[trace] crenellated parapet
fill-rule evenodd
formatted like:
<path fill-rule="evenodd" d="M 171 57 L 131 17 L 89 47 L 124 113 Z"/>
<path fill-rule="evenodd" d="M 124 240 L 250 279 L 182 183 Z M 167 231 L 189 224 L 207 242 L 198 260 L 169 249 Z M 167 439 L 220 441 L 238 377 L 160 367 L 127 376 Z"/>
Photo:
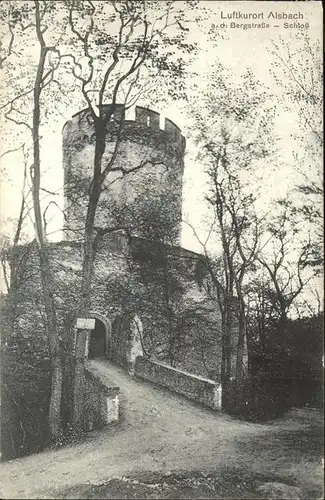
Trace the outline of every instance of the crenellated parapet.
<path fill-rule="evenodd" d="M 153 129 L 160 129 L 160 114 L 150 109 L 137 106 L 135 110 L 135 117 L 136 115 L 135 121 Z"/>
<path fill-rule="evenodd" d="M 113 136 L 122 121 L 122 131 L 120 135 L 122 141 L 128 139 L 133 139 L 139 142 L 144 140 L 154 142 L 157 148 L 172 148 L 175 154 L 183 155 L 185 148 L 185 139 L 182 135 L 180 129 L 174 122 L 167 118 L 163 121 L 160 117 L 159 113 L 148 108 L 137 106 L 135 107 L 135 120 L 125 120 L 125 105 L 115 104 L 113 113 L 111 113 L 112 105 L 103 105 L 102 109 L 103 115 L 110 115 L 106 126 L 108 135 Z M 84 109 L 73 115 L 72 119 L 67 122 L 63 128 L 63 141 L 73 142 L 75 149 L 80 150 L 87 144 L 95 144 L 95 134 L 93 120 L 89 109 Z"/>

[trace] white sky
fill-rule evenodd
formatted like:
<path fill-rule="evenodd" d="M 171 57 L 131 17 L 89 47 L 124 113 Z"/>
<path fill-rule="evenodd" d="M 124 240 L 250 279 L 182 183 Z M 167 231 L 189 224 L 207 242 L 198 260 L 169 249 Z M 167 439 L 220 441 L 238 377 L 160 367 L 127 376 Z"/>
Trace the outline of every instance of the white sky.
<path fill-rule="evenodd" d="M 220 25 L 222 11 L 224 17 L 234 12 L 251 13 L 264 13 L 264 23 L 270 23 L 270 28 L 243 29 L 229 27 L 232 18 L 225 21 L 228 25 L 222 32 L 224 36 L 213 45 L 206 36 L 206 25 L 203 29 L 197 22 L 192 26 L 191 36 L 200 46 L 200 54 L 193 68 L 203 74 L 209 71 L 213 62 L 216 58 L 232 69 L 236 78 L 248 68 L 252 69 L 256 77 L 276 91 L 276 87 L 269 70 L 272 60 L 267 50 L 272 40 L 277 41 L 281 35 L 285 40 L 293 43 L 297 28 L 284 28 L 284 20 L 267 19 L 269 13 L 302 13 L 304 19 L 297 22 L 308 23 L 307 33 L 314 39 L 322 40 L 322 7 L 320 2 L 270 2 L 200 1 L 196 14 L 200 14 L 207 7 L 213 10 L 210 20 L 211 24 Z M 185 162 L 184 187 L 184 200 L 183 211 L 187 218 L 204 234 L 203 220 L 205 215 L 205 206 L 202 200 L 206 189 L 205 177 L 200 166 L 195 160 L 188 126 L 188 118 L 180 102 L 172 102 L 164 109 L 156 109 L 180 126 L 187 140 L 187 152 Z M 294 130 L 294 122 L 288 114 L 281 114 L 277 124 L 276 134 L 281 138 L 281 151 L 282 161 L 287 165 L 281 167 L 281 171 L 265 171 L 265 195 L 267 199 L 280 195 L 284 195 L 295 180 L 292 152 L 293 146 L 290 135 Z M 1 187 L 0 210 L 2 222 L 2 232 L 9 232 L 8 218 L 16 218 L 19 205 L 19 192 L 22 178 L 21 155 L 17 153 L 2 157 L 2 165 L 9 174 L 10 179 L 2 178 Z M 61 133 L 63 122 L 79 109 L 65 110 L 65 118 L 57 127 L 56 131 L 45 138 L 47 172 L 44 176 L 43 186 L 53 191 L 62 189 L 63 178 L 61 163 Z M 54 217 L 49 228 L 53 239 L 61 239 L 62 235 L 59 229 L 62 224 L 62 217 L 59 211 L 53 207 L 51 214 Z M 182 237 L 183 246 L 198 251 L 200 247 L 193 235 L 191 229 L 184 225 Z M 234 20 L 238 23 L 263 22 L 259 20 L 248 21 Z M 54 199 L 62 206 L 62 197 L 58 196 Z M 206 84 L 204 78 L 200 82 L 203 92 Z M 3 126 L 2 133 L 5 139 L 7 129 Z M 6 140 L 0 153 L 4 152 Z M 6 92 L 3 87 L 0 92 Z"/>

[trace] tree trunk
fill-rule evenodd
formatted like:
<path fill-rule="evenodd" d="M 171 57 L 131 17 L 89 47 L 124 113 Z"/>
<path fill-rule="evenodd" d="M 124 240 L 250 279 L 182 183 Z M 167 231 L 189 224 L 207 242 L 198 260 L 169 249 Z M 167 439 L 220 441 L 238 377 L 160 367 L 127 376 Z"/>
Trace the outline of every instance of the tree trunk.
<path fill-rule="evenodd" d="M 61 422 L 60 415 L 62 392 L 63 378 L 62 369 L 62 365 L 61 356 L 59 355 L 51 359 L 52 371 L 51 390 L 51 394 L 49 412 L 49 426 L 51 435 L 54 439 L 60 435 L 61 429 Z"/>
<path fill-rule="evenodd" d="M 52 440 L 56 440 L 60 433 L 61 427 L 61 419 L 60 414 L 62 390 L 62 365 L 59 336 L 57 329 L 57 324 L 55 307 L 52 290 L 52 279 L 47 252 L 45 248 L 39 248 L 40 263 L 43 297 L 46 314 L 48 339 L 50 358 L 52 376 L 49 414 L 49 426 Z"/>
<path fill-rule="evenodd" d="M 77 333 L 75 353 L 75 358 L 73 398 L 73 412 L 72 419 L 74 428 L 77 433 L 82 432 L 83 424 L 84 394 L 84 375 L 85 357 L 86 339 L 89 331 L 80 329 Z M 85 234 L 84 247 L 82 283 L 81 286 L 81 299 L 79 313 L 80 317 L 87 317 L 90 309 L 91 291 L 91 286 L 93 271 L 94 249 L 93 230 L 95 215 L 95 206 L 91 204 L 88 211 Z M 96 206 L 98 202 L 97 199 Z"/>
<path fill-rule="evenodd" d="M 231 377 L 232 368 L 231 349 L 231 340 L 232 318 L 232 312 L 230 308 L 230 304 L 229 303 L 228 308 L 226 323 L 226 333 L 225 331 L 226 339 L 226 380 L 229 381 Z"/>
<path fill-rule="evenodd" d="M 282 308 L 278 326 L 278 328 L 280 335 L 279 341 L 282 348 L 286 351 L 287 349 L 287 316 L 285 308 Z"/>
<path fill-rule="evenodd" d="M 86 340 L 89 333 L 87 330 L 80 330 L 77 332 L 76 347 L 75 358 L 74 377 L 73 400 L 73 410 L 72 419 L 74 427 L 74 430 L 78 433 L 82 432 L 83 428 L 83 421 L 84 399 L 84 374 L 85 352 Z"/>
<path fill-rule="evenodd" d="M 245 312 L 244 300 L 240 297 L 240 301 L 239 320 L 237 349 L 236 358 L 236 382 L 239 387 L 242 383 L 244 370 L 243 369 L 244 354 L 245 346 L 246 329 Z"/>
<path fill-rule="evenodd" d="M 226 380 L 226 354 L 227 356 L 226 342 L 225 327 L 226 329 L 225 322 L 225 315 L 223 311 L 222 314 L 222 327 L 221 325 L 222 331 L 222 349 L 221 368 L 221 383 L 224 383 Z"/>
<path fill-rule="evenodd" d="M 40 53 L 37 71 L 34 86 L 34 92 L 33 96 L 34 100 L 32 132 L 33 146 L 33 170 L 32 183 L 33 205 L 35 221 L 35 230 L 39 253 L 41 278 L 43 297 L 46 315 L 46 325 L 48 337 L 52 377 L 49 416 L 49 426 L 52 440 L 56 440 L 60 433 L 61 425 L 60 411 L 62 390 L 62 367 L 59 337 L 57 327 L 56 311 L 53 294 L 53 283 L 45 239 L 40 202 L 40 188 L 41 172 L 40 149 L 40 137 L 39 133 L 40 121 L 40 101 L 42 89 L 42 82 L 47 51 L 43 37 L 43 33 L 41 27 L 41 19 L 39 3 L 35 1 L 36 17 L 36 30 L 38 39 L 40 46 Z"/>
<path fill-rule="evenodd" d="M 222 322 L 222 349 L 221 372 L 221 379 L 223 384 L 229 381 L 231 376 L 232 363 L 231 358 L 231 335 L 232 321 L 231 302 L 229 299 L 228 293 L 226 291 L 225 295 L 223 307 Z"/>
<path fill-rule="evenodd" d="M 168 262 L 166 253 L 164 248 L 163 250 L 162 260 L 163 264 L 163 282 L 164 298 L 165 302 L 164 304 L 164 308 L 166 312 L 168 329 L 167 336 L 168 340 L 168 354 L 169 362 L 172 367 L 176 366 L 175 354 L 175 350 L 176 338 L 177 333 L 174 329 L 173 314 L 171 302 L 170 298 L 169 283 L 170 282 L 168 270 Z"/>
<path fill-rule="evenodd" d="M 96 212 L 100 196 L 102 180 L 101 177 L 101 168 L 102 158 L 105 151 L 105 122 L 100 118 L 95 121 L 96 142 L 95 148 L 93 176 L 91 184 L 85 226 L 83 253 L 81 295 L 79 311 L 80 316 L 88 317 L 91 303 L 91 288 L 93 273 L 93 267 L 95 255 L 95 242 L 94 227 Z M 83 428 L 84 396 L 84 378 L 85 356 L 86 339 L 89 331 L 83 330 L 77 333 L 75 357 L 75 363 L 73 387 L 73 412 L 72 419 L 75 431 L 78 433 L 82 432 Z"/>

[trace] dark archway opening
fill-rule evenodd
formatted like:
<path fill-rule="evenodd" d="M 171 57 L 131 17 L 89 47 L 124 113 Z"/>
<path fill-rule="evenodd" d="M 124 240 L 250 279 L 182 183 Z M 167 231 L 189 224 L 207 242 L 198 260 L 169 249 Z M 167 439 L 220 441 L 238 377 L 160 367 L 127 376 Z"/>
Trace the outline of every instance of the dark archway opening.
<path fill-rule="evenodd" d="M 105 357 L 107 353 L 108 346 L 106 345 L 107 341 L 106 336 L 106 328 L 103 322 L 96 318 L 95 323 L 95 329 L 91 331 L 90 343 L 89 346 L 89 356 L 88 354 L 89 359 L 92 359 L 100 357 Z"/>

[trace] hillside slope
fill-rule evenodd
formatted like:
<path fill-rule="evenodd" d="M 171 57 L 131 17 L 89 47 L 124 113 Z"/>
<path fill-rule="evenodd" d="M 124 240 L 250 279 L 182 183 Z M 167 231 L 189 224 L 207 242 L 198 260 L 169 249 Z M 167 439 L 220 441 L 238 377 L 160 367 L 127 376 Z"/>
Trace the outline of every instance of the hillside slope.
<path fill-rule="evenodd" d="M 294 410 L 277 422 L 265 424 L 255 424 L 239 421 L 221 413 L 214 413 L 168 391 L 128 376 L 121 368 L 104 361 L 92 361 L 93 367 L 105 374 L 121 387 L 121 421 L 103 430 L 91 432 L 85 442 L 53 451 L 49 451 L 0 464 L 0 497 L 5 498 L 57 498 L 63 490 L 81 485 L 104 482 L 113 477 L 140 474 L 146 471 L 164 473 L 172 471 L 186 471 L 233 470 L 239 473 L 260 474 L 279 477 L 303 488 L 308 494 L 319 489 L 322 483 L 321 450 L 322 416 L 317 412 L 310 410 Z"/>

